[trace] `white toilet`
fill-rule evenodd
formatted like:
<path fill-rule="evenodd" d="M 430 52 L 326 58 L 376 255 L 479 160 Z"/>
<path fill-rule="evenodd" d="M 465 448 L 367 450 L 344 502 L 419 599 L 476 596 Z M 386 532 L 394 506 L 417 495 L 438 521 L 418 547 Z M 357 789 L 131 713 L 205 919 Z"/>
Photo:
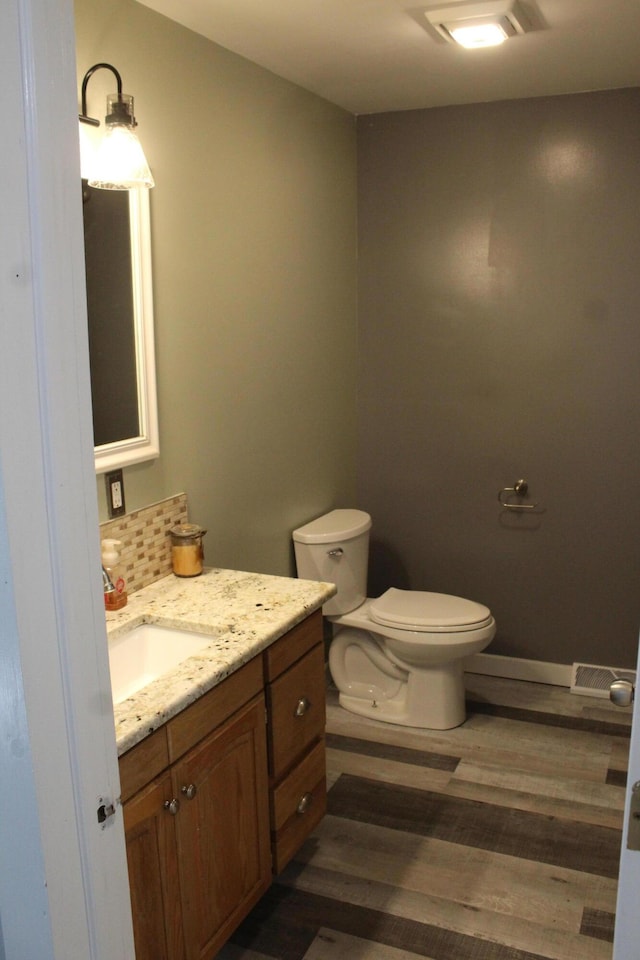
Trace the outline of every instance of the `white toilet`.
<path fill-rule="evenodd" d="M 338 593 L 323 606 L 323 612 L 334 625 L 328 665 L 339 692 L 339 703 L 349 711 L 386 722 L 430 729 L 450 729 L 465 721 L 464 659 L 486 648 L 495 635 L 496 625 L 489 609 L 481 604 L 446 594 L 390 589 L 377 599 L 366 599 L 368 550 L 371 519 L 367 513 L 353 509 L 336 509 L 293 531 L 297 571 L 299 578 L 335 583 Z"/>

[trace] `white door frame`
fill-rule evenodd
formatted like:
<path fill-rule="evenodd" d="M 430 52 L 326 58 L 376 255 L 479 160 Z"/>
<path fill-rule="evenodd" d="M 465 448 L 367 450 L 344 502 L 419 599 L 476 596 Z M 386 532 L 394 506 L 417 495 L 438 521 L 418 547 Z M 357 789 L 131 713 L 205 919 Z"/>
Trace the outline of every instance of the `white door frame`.
<path fill-rule="evenodd" d="M 627 849 L 627 843 L 632 787 L 635 782 L 640 781 L 640 689 L 636 689 L 636 696 L 634 704 L 628 775 L 621 854 L 616 914 L 613 960 L 637 960 L 640 953 L 640 851 L 631 851 Z M 640 678 L 640 647 L 639 650 L 637 672 L 636 676 Z"/>
<path fill-rule="evenodd" d="M 133 947 L 121 807 L 102 827 L 98 822 L 97 806 L 120 796 L 110 691 L 99 555 L 84 284 L 80 175 L 77 142 L 77 100 L 72 0 L 4 0 L 0 7 L 0 100 L 3 136 L 0 154 L 0 672 L 0 959 L 71 960 L 133 960 Z"/>
<path fill-rule="evenodd" d="M 119 790 L 100 580 L 83 266 L 79 167 L 75 127 L 77 104 L 72 0 L 4 0 L 0 6 L 0 101 L 4 137 L 0 151 L 0 740 L 0 960 L 70 960 L 133 960 L 133 949 L 121 809 L 101 828 L 95 813 L 102 800 L 116 800 Z M 640 889 L 640 855 L 623 852 L 614 960 L 635 960 L 640 934 L 636 892 Z M 630 780 L 640 779 L 640 730 L 634 723 Z"/>

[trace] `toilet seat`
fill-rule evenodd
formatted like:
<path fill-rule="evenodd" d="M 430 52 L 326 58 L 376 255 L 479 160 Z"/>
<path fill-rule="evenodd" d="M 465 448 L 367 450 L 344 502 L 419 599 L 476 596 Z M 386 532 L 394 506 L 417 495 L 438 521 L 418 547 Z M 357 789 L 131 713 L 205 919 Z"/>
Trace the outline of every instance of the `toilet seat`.
<path fill-rule="evenodd" d="M 372 601 L 369 607 L 369 613 L 372 620 L 379 624 L 401 630 L 435 633 L 456 633 L 473 630 L 478 630 L 492 623 L 492 617 L 489 609 L 480 603 L 451 595 L 420 591 L 410 591 L 390 588 L 378 598 Z"/>

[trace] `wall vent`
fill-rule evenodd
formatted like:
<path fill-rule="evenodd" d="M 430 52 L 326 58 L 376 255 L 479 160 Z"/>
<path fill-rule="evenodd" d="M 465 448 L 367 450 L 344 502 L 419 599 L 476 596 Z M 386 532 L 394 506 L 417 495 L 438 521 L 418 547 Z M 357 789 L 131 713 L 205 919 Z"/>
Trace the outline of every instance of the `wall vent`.
<path fill-rule="evenodd" d="M 586 695 L 608 699 L 610 686 L 613 681 L 619 679 L 627 680 L 636 685 L 636 671 L 605 666 L 599 666 L 573 662 L 570 692 L 574 694 Z"/>

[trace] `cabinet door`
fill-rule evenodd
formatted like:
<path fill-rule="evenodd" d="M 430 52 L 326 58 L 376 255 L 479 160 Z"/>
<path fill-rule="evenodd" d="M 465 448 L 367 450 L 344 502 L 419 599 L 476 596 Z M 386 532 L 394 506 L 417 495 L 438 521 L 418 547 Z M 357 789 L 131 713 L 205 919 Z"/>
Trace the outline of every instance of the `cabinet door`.
<path fill-rule="evenodd" d="M 180 812 L 176 819 L 185 938 L 188 960 L 210 960 L 269 886 L 271 878 L 264 694 L 260 694 L 195 747 L 172 770 L 174 790 L 181 799 Z"/>
<path fill-rule="evenodd" d="M 136 956 L 136 960 L 185 960 L 178 878 L 175 818 L 164 804 L 172 801 L 172 785 L 168 772 L 164 777 L 154 781 L 124 804 L 123 808 Z"/>

